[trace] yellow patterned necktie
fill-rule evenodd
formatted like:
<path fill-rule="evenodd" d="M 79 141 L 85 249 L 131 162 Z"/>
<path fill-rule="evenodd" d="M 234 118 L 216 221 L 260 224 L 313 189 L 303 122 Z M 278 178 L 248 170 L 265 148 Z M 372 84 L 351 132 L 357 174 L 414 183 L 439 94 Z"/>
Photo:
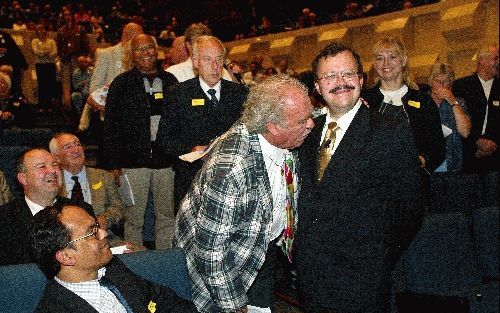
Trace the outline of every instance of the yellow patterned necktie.
<path fill-rule="evenodd" d="M 336 122 L 330 122 L 324 138 L 320 148 L 320 153 L 318 171 L 318 181 L 322 180 L 326 167 L 327 167 L 332 155 L 332 153 L 336 138 L 336 132 L 339 128 Z"/>

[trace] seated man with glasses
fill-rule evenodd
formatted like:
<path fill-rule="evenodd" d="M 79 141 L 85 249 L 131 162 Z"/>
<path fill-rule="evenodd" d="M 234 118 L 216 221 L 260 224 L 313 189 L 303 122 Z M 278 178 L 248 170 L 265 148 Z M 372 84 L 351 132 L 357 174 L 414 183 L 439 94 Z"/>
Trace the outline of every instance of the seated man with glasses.
<path fill-rule="evenodd" d="M 49 280 L 41 300 L 35 312 L 72 312 L 76 313 L 99 312 L 197 312 L 192 304 L 176 295 L 172 290 L 152 283 L 134 274 L 117 258 L 113 258 L 106 235 L 106 231 L 99 227 L 97 220 L 80 207 L 74 206 L 55 204 L 44 209 L 34 216 L 28 235 L 31 255 Z"/>

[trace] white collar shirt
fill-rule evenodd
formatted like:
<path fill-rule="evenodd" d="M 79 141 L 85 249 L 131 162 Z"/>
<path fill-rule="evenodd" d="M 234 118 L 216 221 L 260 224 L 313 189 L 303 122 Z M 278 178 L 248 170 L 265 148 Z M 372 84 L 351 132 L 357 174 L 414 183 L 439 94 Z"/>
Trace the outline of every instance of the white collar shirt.
<path fill-rule="evenodd" d="M 92 204 L 91 194 L 90 190 L 90 186 L 87 178 L 86 171 L 86 167 L 84 166 L 81 171 L 77 174 L 75 175 L 65 170 L 63 170 L 64 180 L 65 186 L 67 193 L 67 198 L 71 198 L 71 192 L 74 186 L 75 182 L 72 178 L 72 176 L 77 176 L 81 186 L 84 199 L 85 203 Z"/>

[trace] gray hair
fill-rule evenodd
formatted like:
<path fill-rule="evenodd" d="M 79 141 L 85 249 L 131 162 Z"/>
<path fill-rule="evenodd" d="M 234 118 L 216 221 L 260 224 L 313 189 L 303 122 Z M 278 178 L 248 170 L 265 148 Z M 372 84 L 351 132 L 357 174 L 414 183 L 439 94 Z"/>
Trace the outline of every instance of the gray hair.
<path fill-rule="evenodd" d="M 290 103 L 290 98 L 291 92 L 295 89 L 303 93 L 306 98 L 308 95 L 308 90 L 306 86 L 296 79 L 282 74 L 270 76 L 260 83 L 251 87 L 250 91 L 244 105 L 244 109 L 241 120 L 246 126 L 249 132 L 254 132 L 262 134 L 267 132 L 267 124 L 272 123 L 284 126 L 283 124 L 284 116 L 284 110 Z"/>
<path fill-rule="evenodd" d="M 437 75 L 444 74 L 450 79 L 450 82 L 452 85 L 455 79 L 455 75 L 453 67 L 449 64 L 441 62 L 436 62 L 438 63 L 435 63 L 431 69 L 431 70 L 428 82 L 431 85 L 432 81 Z"/>
<path fill-rule="evenodd" d="M 210 41 L 214 41 L 215 42 L 222 48 L 224 57 L 226 56 L 226 49 L 224 45 L 221 40 L 216 37 L 207 35 L 203 35 L 196 38 L 193 44 L 193 48 L 192 49 L 193 53 L 193 57 L 197 57 L 199 53 L 199 46 L 203 43 Z"/>

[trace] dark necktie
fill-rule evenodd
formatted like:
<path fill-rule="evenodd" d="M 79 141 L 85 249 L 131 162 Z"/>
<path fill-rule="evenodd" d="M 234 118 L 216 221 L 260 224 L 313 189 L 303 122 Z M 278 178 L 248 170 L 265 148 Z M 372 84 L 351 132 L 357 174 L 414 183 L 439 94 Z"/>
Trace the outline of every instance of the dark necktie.
<path fill-rule="evenodd" d="M 283 173 L 286 185 L 285 210 L 286 215 L 286 219 L 285 228 L 283 234 L 283 240 L 282 249 L 285 254 L 288 258 L 291 263 L 292 261 L 292 256 L 294 236 L 296 225 L 295 226 L 296 218 L 295 187 L 294 182 L 294 162 L 292 156 L 286 156 L 285 161 Z"/>
<path fill-rule="evenodd" d="M 320 148 L 320 154 L 318 170 L 318 181 L 321 181 L 324 173 L 326 169 L 331 158 L 336 138 L 336 132 L 339 128 L 336 122 L 332 122 L 328 124 L 328 128 L 325 135 L 323 142 Z"/>
<path fill-rule="evenodd" d="M 113 293 L 117 299 L 123 306 L 127 312 L 128 313 L 133 313 L 132 309 L 118 288 L 108 279 L 104 276 L 100 279 L 100 285 L 105 287 Z"/>
<path fill-rule="evenodd" d="M 216 95 L 216 90 L 214 89 L 209 89 L 207 92 L 209 93 L 211 97 L 210 99 L 213 104 L 216 105 L 218 104 L 218 101 L 215 95 Z"/>
<path fill-rule="evenodd" d="M 72 176 L 71 179 L 74 180 L 75 183 L 71 192 L 71 200 L 72 200 L 77 203 L 85 202 L 84 201 L 83 192 L 81 186 L 81 185 L 78 179 L 78 176 Z"/>

